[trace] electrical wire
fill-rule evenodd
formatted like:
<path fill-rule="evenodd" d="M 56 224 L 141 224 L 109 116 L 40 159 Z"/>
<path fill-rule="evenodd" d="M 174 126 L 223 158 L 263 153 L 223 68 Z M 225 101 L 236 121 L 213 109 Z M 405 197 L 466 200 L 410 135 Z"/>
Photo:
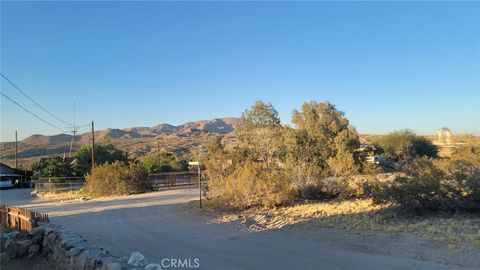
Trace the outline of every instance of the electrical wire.
<path fill-rule="evenodd" d="M 65 133 L 66 131 L 51 123 L 43 119 L 34 113 L 30 111 L 21 105 L 20 104 L 9 97 L 2 92 L 1 91 L 1 95 L 9 100 L 28 113 L 32 115 L 39 120 L 45 123 L 50 126 L 55 128 Z"/>
<path fill-rule="evenodd" d="M 1 76 L 15 88 L 32 102 L 39 107 L 44 111 L 54 118 L 63 123 L 71 126 L 73 125 L 69 123 L 56 116 L 50 112 L 38 103 L 32 98 L 23 91 L 14 83 L 9 79 L 2 73 L 0 73 Z"/>

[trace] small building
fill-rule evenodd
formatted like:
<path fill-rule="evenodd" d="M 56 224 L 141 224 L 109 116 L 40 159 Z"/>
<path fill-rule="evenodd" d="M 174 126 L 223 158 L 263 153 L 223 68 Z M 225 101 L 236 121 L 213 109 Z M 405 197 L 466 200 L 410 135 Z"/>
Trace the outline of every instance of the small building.
<path fill-rule="evenodd" d="M 26 178 L 23 172 L 17 169 L 12 168 L 6 164 L 0 163 L 0 187 L 11 187 L 21 185 L 21 183 L 26 181 Z"/>
<path fill-rule="evenodd" d="M 437 139 L 440 144 L 447 145 L 447 146 L 452 144 L 452 132 L 449 128 L 445 127 L 443 127 L 437 131 Z"/>

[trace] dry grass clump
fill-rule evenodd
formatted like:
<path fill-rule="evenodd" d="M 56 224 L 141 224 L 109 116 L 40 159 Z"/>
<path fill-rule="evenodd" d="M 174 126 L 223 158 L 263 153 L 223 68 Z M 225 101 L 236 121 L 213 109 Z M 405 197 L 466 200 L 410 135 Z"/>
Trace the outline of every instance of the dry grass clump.
<path fill-rule="evenodd" d="M 51 199 L 57 201 L 80 201 L 88 199 L 88 196 L 81 190 L 73 190 L 75 191 L 59 192 L 61 193 L 55 192 L 49 192 L 37 194 L 37 196 L 43 197 L 44 198 Z"/>
<path fill-rule="evenodd" d="M 461 214 L 453 216 L 440 215 L 436 216 L 432 215 L 416 216 L 411 214 L 395 204 L 374 204 L 372 199 L 352 199 L 350 200 L 333 200 L 321 202 L 315 202 L 271 209 L 266 208 L 262 209 L 256 208 L 242 210 L 227 208 L 219 209 L 216 204 L 210 204 L 207 200 L 201 213 L 215 217 L 218 222 L 231 222 L 238 221 L 253 231 L 274 229 L 278 229 L 288 225 L 304 226 L 308 228 L 327 227 L 351 230 L 360 230 L 384 233 L 413 233 L 444 244 L 455 246 L 466 243 L 480 248 L 480 216 L 475 214 Z M 185 208 L 192 212 L 198 212 L 198 202 L 191 202 Z"/>
<path fill-rule="evenodd" d="M 354 200 L 321 202 L 294 206 L 277 209 L 272 211 L 273 215 L 282 217 L 285 220 L 297 221 L 292 223 L 307 220 L 312 220 L 306 226 L 333 227 L 347 229 L 367 230 L 371 231 L 396 233 L 407 232 L 422 234 L 434 240 L 449 244 L 469 243 L 480 248 L 480 216 L 465 214 L 447 217 L 429 216 L 407 216 L 401 212 L 399 208 L 391 204 L 374 204 L 372 199 L 356 199 Z"/>

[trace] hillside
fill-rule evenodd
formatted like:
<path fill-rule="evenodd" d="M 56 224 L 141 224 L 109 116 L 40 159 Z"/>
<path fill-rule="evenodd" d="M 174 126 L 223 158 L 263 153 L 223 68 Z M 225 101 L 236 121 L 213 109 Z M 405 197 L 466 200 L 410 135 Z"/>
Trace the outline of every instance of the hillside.
<path fill-rule="evenodd" d="M 124 151 L 128 152 L 130 158 L 135 158 L 140 157 L 158 150 L 157 144 L 160 145 L 161 150 L 182 153 L 188 153 L 195 147 L 207 142 L 212 137 L 218 135 L 224 135 L 233 131 L 238 118 L 220 118 L 215 119 L 190 122 L 177 126 L 163 123 L 152 127 L 134 127 L 122 129 L 109 129 L 95 131 L 95 137 L 97 142 L 101 142 L 108 137 L 115 146 Z M 19 164 L 30 164 L 45 156 L 68 154 L 73 135 L 63 134 L 49 136 L 34 134 L 19 142 L 18 149 Z M 5 163 L 12 164 L 14 157 L 14 142 L 1 142 L 0 159 Z M 91 133 L 87 132 L 76 136 L 76 149 L 80 145 L 91 143 Z"/>

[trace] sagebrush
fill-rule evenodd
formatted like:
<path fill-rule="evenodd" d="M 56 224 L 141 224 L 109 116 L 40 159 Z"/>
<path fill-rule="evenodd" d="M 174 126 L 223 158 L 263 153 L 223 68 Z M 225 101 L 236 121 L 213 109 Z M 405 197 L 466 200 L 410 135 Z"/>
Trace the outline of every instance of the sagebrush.
<path fill-rule="evenodd" d="M 127 165 L 119 161 L 96 166 L 90 173 L 86 175 L 86 183 L 83 189 L 86 194 L 93 197 L 120 195 L 124 195 L 145 192 L 150 189 L 150 183 L 148 179 L 148 172 L 143 166 L 133 163 Z"/>

